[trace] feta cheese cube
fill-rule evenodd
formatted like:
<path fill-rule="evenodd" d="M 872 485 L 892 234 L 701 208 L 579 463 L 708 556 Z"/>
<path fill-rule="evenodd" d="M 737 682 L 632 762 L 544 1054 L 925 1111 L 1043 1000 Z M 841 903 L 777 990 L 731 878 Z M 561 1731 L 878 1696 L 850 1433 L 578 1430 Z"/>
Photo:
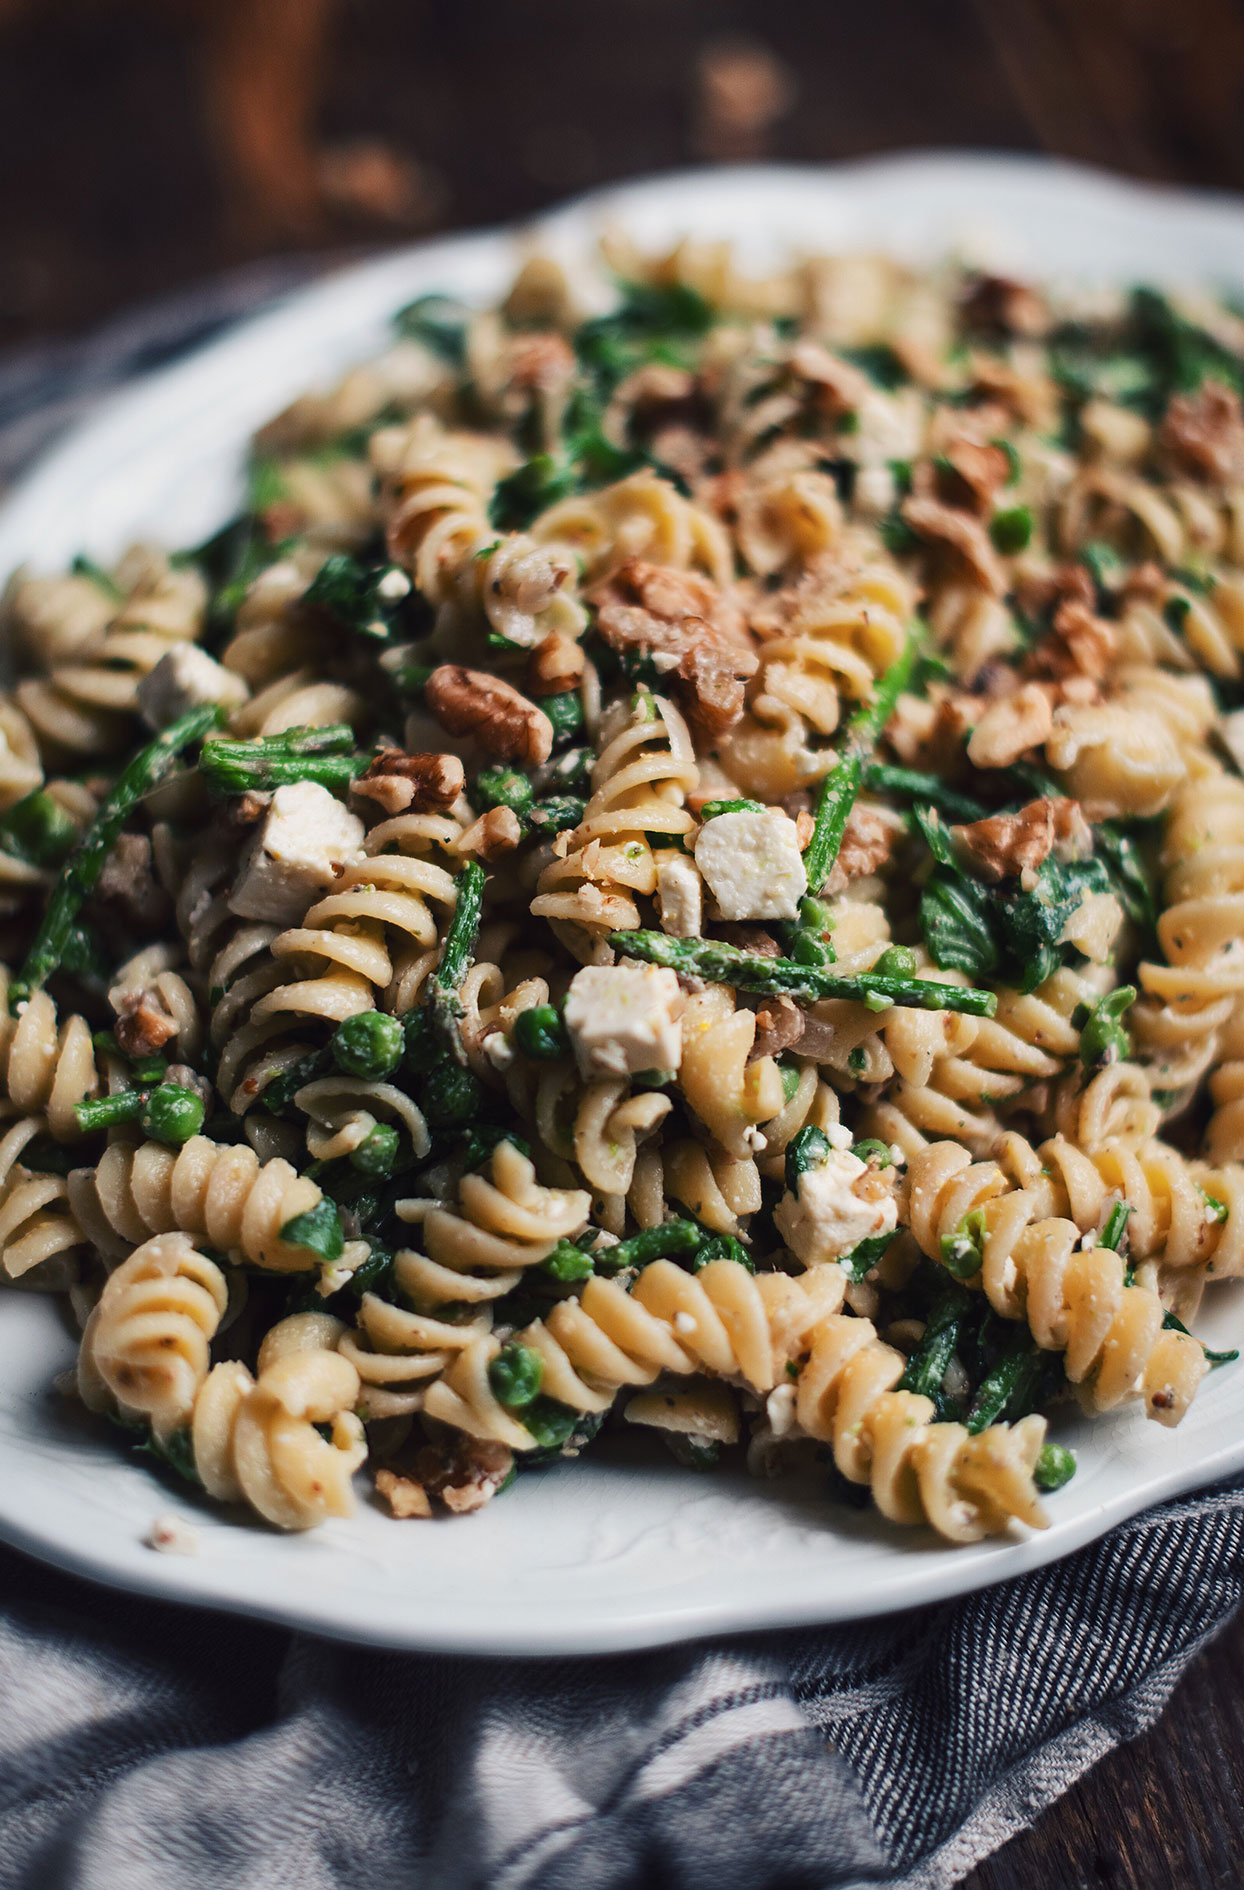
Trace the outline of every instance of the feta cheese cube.
<path fill-rule="evenodd" d="M 662 929 L 669 935 L 682 938 L 702 936 L 702 881 L 695 863 L 684 855 L 672 854 L 660 861 L 657 870 L 657 899 Z"/>
<path fill-rule="evenodd" d="M 714 896 L 724 921 L 797 918 L 799 901 L 808 889 L 796 822 L 776 810 L 746 811 L 722 813 L 703 824 L 693 849 L 696 864 Z"/>
<path fill-rule="evenodd" d="M 336 869 L 359 854 L 364 836 L 363 823 L 318 783 L 300 782 L 276 788 L 260 829 L 252 838 L 242 859 L 238 880 L 229 898 L 229 909 L 238 916 L 289 925 L 298 923 L 316 898 L 332 884 Z"/>
<path fill-rule="evenodd" d="M 667 968 L 644 966 L 584 967 L 572 978 L 563 1015 L 581 1074 L 586 1079 L 624 1076 L 652 1069 L 677 1070 L 682 1054 L 681 1015 L 685 1001 L 675 973 Z"/>
<path fill-rule="evenodd" d="M 248 698 L 248 689 L 242 678 L 227 670 L 196 645 L 189 643 L 175 643 L 138 685 L 137 700 L 144 720 L 152 730 L 163 729 L 197 706 L 218 703 L 229 709 L 240 707 Z"/>
<path fill-rule="evenodd" d="M 786 1192 L 774 1213 L 774 1223 L 789 1248 L 806 1267 L 818 1266 L 848 1254 L 862 1241 L 894 1230 L 897 1224 L 897 1207 L 893 1194 L 888 1192 L 871 1199 L 857 1192 L 858 1182 L 869 1171 L 867 1165 L 848 1150 L 832 1148 L 824 1164 L 806 1169 L 799 1176 L 797 1193 Z"/>

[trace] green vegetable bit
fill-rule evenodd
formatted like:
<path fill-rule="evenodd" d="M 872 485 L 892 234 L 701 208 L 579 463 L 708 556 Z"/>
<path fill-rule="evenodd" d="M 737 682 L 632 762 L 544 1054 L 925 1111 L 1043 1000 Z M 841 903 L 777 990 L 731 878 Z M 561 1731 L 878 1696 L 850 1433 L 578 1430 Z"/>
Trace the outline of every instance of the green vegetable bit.
<path fill-rule="evenodd" d="M 877 682 L 872 701 L 851 717 L 837 763 L 822 783 L 816 812 L 814 832 L 803 857 L 810 893 L 820 892 L 837 859 L 847 821 L 862 783 L 864 766 L 911 675 L 918 648 L 917 634 L 910 632 L 903 652 Z"/>
<path fill-rule="evenodd" d="M 720 942 L 676 939 L 659 932 L 642 930 L 610 933 L 610 942 L 619 952 L 713 982 L 765 995 L 785 994 L 809 1003 L 821 998 L 839 998 L 885 1008 L 892 1005 L 992 1017 L 998 1008 L 996 995 L 987 991 L 941 984 L 931 980 L 885 977 L 873 972 L 844 977 L 788 959 L 759 957 Z"/>
<path fill-rule="evenodd" d="M 1111 1063 L 1129 1058 L 1132 1048 L 1130 1036 L 1120 1021 L 1124 1013 L 1138 996 L 1135 986 L 1125 985 L 1119 987 L 1101 998 L 1093 1008 L 1081 1030 L 1079 1057 L 1086 1072 L 1102 1069 Z"/>
<path fill-rule="evenodd" d="M 432 978 L 429 1011 L 433 1026 L 440 1034 L 445 1047 L 459 1063 L 466 1063 L 459 1030 L 462 1008 L 457 993 L 469 965 L 480 926 L 483 891 L 487 874 L 479 861 L 469 861 L 457 875 L 455 908 L 442 952 L 440 963 Z"/>
<path fill-rule="evenodd" d="M 512 1343 L 505 1346 L 489 1363 L 488 1374 L 490 1386 L 499 1403 L 512 1411 L 523 1411 L 539 1394 L 543 1378 L 543 1360 L 537 1351 L 520 1343 Z"/>
<path fill-rule="evenodd" d="M 60 965 L 69 947 L 80 907 L 94 889 L 107 858 L 133 810 L 170 770 L 180 753 L 216 724 L 218 713 L 216 705 L 201 705 L 177 720 L 140 751 L 125 768 L 91 824 L 70 853 L 48 901 L 44 917 L 17 980 L 9 988 L 10 1011 L 17 1016 L 18 1006 L 43 986 Z"/>
<path fill-rule="evenodd" d="M 375 1011 L 365 1011 L 344 1019 L 335 1032 L 330 1046 L 333 1059 L 340 1072 L 366 1080 L 382 1080 L 394 1072 L 401 1061 L 405 1044 L 403 1024 L 397 1018 Z"/>
<path fill-rule="evenodd" d="M 823 1167 L 829 1158 L 830 1144 L 823 1130 L 814 1125 L 808 1125 L 798 1132 L 789 1143 L 785 1152 L 785 1184 L 788 1191 L 797 1195 L 800 1177 L 808 1170 Z"/>
<path fill-rule="evenodd" d="M 199 758 L 200 771 L 214 791 L 227 797 L 252 792 L 270 792 L 283 785 L 311 781 L 332 790 L 344 789 L 367 769 L 372 755 L 354 752 L 355 736 L 347 724 L 316 728 L 294 728 L 275 736 L 251 741 L 235 741 L 217 738 L 205 742 Z"/>
<path fill-rule="evenodd" d="M 952 1276 L 961 1281 L 973 1278 L 982 1269 L 987 1228 L 984 1208 L 977 1208 L 966 1213 L 952 1234 L 943 1236 L 941 1242 L 941 1256 L 943 1265 Z"/>
<path fill-rule="evenodd" d="M 1046 1493 L 1053 1493 L 1065 1486 L 1075 1475 L 1077 1468 L 1077 1459 L 1071 1449 L 1052 1443 L 1046 1443 L 1039 1453 L 1033 1474 L 1036 1487 Z"/>
<path fill-rule="evenodd" d="M 1130 1204 L 1124 1201 L 1117 1201 L 1112 1207 L 1098 1242 L 1099 1246 L 1118 1251 L 1122 1243 L 1128 1219 L 1132 1211 Z"/>
<path fill-rule="evenodd" d="M 529 777 L 515 770 L 495 766 L 483 770 L 476 776 L 470 792 L 472 806 L 482 810 L 494 807 L 508 807 L 522 818 L 530 809 L 535 795 Z"/>
<path fill-rule="evenodd" d="M 996 549 L 1005 555 L 1014 555 L 1026 549 L 1030 542 L 1033 529 L 1033 515 L 1027 506 L 1021 505 L 996 512 L 989 524 L 990 537 Z"/>
<path fill-rule="evenodd" d="M 25 863 L 43 869 L 59 866 L 72 847 L 78 832 L 76 825 L 47 789 L 38 789 L 15 804 L 0 821 L 0 850 Z"/>
<path fill-rule="evenodd" d="M 152 1092 L 140 1117 L 143 1129 L 149 1136 L 169 1146 L 182 1146 L 201 1131 L 206 1116 L 202 1098 L 193 1090 L 176 1084 L 163 1083 Z"/>
<path fill-rule="evenodd" d="M 512 1037 L 515 1048 L 523 1055 L 534 1060 L 551 1061 L 566 1055 L 569 1049 L 569 1038 L 563 1018 L 552 1005 L 539 1005 L 520 1012 L 514 1022 Z"/>
<path fill-rule="evenodd" d="M 365 1139 L 349 1155 L 350 1164 L 359 1172 L 370 1177 L 384 1177 L 390 1174 L 395 1166 L 400 1144 L 398 1132 L 389 1124 L 377 1124 Z"/>
<path fill-rule="evenodd" d="M 323 1261 L 331 1264 L 340 1258 L 344 1247 L 344 1237 L 340 1217 L 335 1204 L 324 1196 L 313 1208 L 291 1218 L 280 1229 L 280 1239 L 291 1246 L 305 1249 Z"/>

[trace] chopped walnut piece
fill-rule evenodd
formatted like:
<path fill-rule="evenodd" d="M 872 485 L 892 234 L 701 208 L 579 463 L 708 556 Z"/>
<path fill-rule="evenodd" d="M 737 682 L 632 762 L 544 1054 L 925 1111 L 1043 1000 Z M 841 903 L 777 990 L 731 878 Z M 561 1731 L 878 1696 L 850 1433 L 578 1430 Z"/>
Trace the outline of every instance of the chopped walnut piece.
<path fill-rule="evenodd" d="M 1117 648 L 1118 635 L 1113 624 L 1095 614 L 1083 603 L 1069 600 L 1060 605 L 1054 617 L 1051 631 L 1037 643 L 1025 663 L 1025 674 L 1055 683 L 1061 700 L 1094 701 Z"/>
<path fill-rule="evenodd" d="M 974 766 L 984 769 L 1009 767 L 1026 751 L 1044 743 L 1053 728 L 1053 714 L 1049 694 L 1035 683 L 1028 683 L 1012 694 L 990 703 L 976 724 L 967 744 L 967 756 Z"/>
<path fill-rule="evenodd" d="M 951 828 L 952 843 L 959 858 L 988 881 L 997 882 L 1008 877 L 1019 877 L 1026 889 L 1035 883 L 1036 870 L 1056 848 L 1067 857 L 1082 857 L 1091 846 L 1091 833 L 1077 802 L 1065 797 L 1035 799 L 1013 814 L 998 815 Z"/>
<path fill-rule="evenodd" d="M 780 947 L 775 937 L 763 927 L 752 923 L 731 921 L 720 925 L 717 929 L 726 942 L 752 955 L 767 957 L 778 957 L 782 955 Z"/>
<path fill-rule="evenodd" d="M 1048 304 L 1031 286 L 1003 276 L 984 274 L 978 277 L 966 292 L 962 306 L 963 321 L 967 328 L 983 334 L 1015 335 L 1038 340 L 1048 332 L 1052 319 Z"/>
<path fill-rule="evenodd" d="M 1244 475 L 1244 417 L 1238 395 L 1218 380 L 1207 380 L 1193 393 L 1172 395 L 1159 431 L 1160 444 L 1182 473 L 1223 485 Z"/>
<path fill-rule="evenodd" d="M 553 729 L 548 717 L 511 685 L 492 675 L 448 663 L 434 669 L 425 686 L 425 703 L 436 720 L 452 734 L 475 737 L 491 755 L 529 768 L 542 765 L 552 753 Z"/>
<path fill-rule="evenodd" d="M 599 603 L 598 628 L 611 648 L 678 659 L 669 673 L 691 720 L 709 738 L 722 734 L 740 719 L 744 706 L 744 684 L 756 671 L 759 659 L 747 643 L 737 605 L 704 577 L 631 560 L 595 591 L 591 600 Z"/>
<path fill-rule="evenodd" d="M 1160 565 L 1150 559 L 1135 566 L 1127 573 L 1122 586 L 1122 594 L 1125 601 L 1138 600 L 1160 602 L 1165 594 L 1167 581 Z M 1084 601 L 1092 602 L 1091 598 Z"/>
<path fill-rule="evenodd" d="M 960 692 L 947 693 L 933 686 L 927 699 L 908 694 L 899 695 L 885 738 L 903 765 L 945 773 L 952 771 L 962 758 L 966 736 L 983 707 L 971 694 Z"/>
<path fill-rule="evenodd" d="M 412 1478 L 400 1475 L 392 1470 L 380 1468 L 374 1472 L 375 1487 L 388 1503 L 394 1517 L 402 1519 L 415 1518 L 426 1519 L 432 1516 L 432 1503 L 422 1484 Z"/>
<path fill-rule="evenodd" d="M 1007 588 L 1006 574 L 994 550 L 987 531 L 981 521 L 968 512 L 933 499 L 913 496 L 905 500 L 901 508 L 901 517 L 918 536 L 948 551 L 965 564 L 980 588 L 995 596 L 1003 596 Z"/>
<path fill-rule="evenodd" d="M 416 1455 L 414 1467 L 416 1478 L 430 1496 L 455 1513 L 465 1513 L 485 1505 L 508 1478 L 513 1467 L 513 1453 L 508 1447 L 494 1442 L 451 1436 L 439 1444 L 425 1446 Z"/>
<path fill-rule="evenodd" d="M 814 341 L 802 340 L 793 347 L 789 359 L 790 370 L 800 380 L 817 389 L 821 405 L 836 413 L 853 411 L 866 401 L 872 386 L 863 372 Z"/>
<path fill-rule="evenodd" d="M 857 803 L 851 810 L 843 835 L 837 858 L 826 883 L 825 892 L 836 894 L 844 890 L 849 880 L 874 873 L 890 856 L 898 830 L 880 810 Z"/>
<path fill-rule="evenodd" d="M 973 394 L 1006 408 L 1008 412 L 1040 433 L 1052 433 L 1057 423 L 1060 407 L 1060 396 L 1054 380 L 1036 365 L 1014 365 L 997 355 L 977 351 L 972 354 L 969 368 Z"/>
<path fill-rule="evenodd" d="M 454 850 L 462 856 L 477 857 L 490 862 L 516 849 L 522 841 L 522 828 L 517 815 L 511 807 L 501 806 L 489 809 L 464 831 L 455 843 Z"/>
<path fill-rule="evenodd" d="M 509 386 L 545 393 L 558 391 L 570 381 L 576 371 L 576 359 L 572 348 L 565 338 L 553 331 L 516 335 L 509 344 Z"/>
<path fill-rule="evenodd" d="M 1037 618 L 1066 601 L 1078 602 L 1088 608 L 1093 607 L 1096 597 L 1092 576 L 1084 565 L 1067 563 L 1047 572 L 1019 571 L 1014 588 L 1017 605 L 1029 617 Z"/>
<path fill-rule="evenodd" d="M 95 888 L 95 900 L 113 912 L 124 925 L 141 936 L 155 932 L 170 916 L 170 900 L 156 878 L 151 840 L 146 834 L 121 833 L 108 853 Z"/>
<path fill-rule="evenodd" d="M 764 999 L 756 1008 L 756 1033 L 748 1058 L 749 1063 L 765 1056 L 777 1056 L 798 1043 L 805 1030 L 805 1013 L 787 996 L 772 996 Z"/>
<path fill-rule="evenodd" d="M 114 999 L 118 1013 L 114 1031 L 117 1042 L 124 1053 L 131 1058 L 143 1058 L 157 1053 L 177 1032 L 177 1023 L 163 1005 L 157 991 L 149 989 L 143 991 L 118 993 Z"/>
<path fill-rule="evenodd" d="M 381 752 L 361 777 L 352 784 L 355 795 L 375 801 L 390 816 L 409 810 L 419 812 L 443 812 L 453 806 L 465 786 L 465 772 L 461 760 L 454 754 L 427 752 L 407 753 L 393 748 Z"/>
<path fill-rule="evenodd" d="M 570 638 L 557 632 L 551 632 L 532 650 L 527 662 L 525 677 L 526 683 L 533 696 L 539 696 L 564 693 L 579 687 L 584 674 L 585 660 L 582 648 Z"/>
<path fill-rule="evenodd" d="M 955 503 L 967 505 L 979 515 L 987 514 L 991 508 L 995 495 L 1005 486 L 1010 475 L 1010 463 L 1005 452 L 995 444 L 981 442 L 964 432 L 947 442 L 942 455 L 952 472 L 954 489 L 949 495 Z"/>

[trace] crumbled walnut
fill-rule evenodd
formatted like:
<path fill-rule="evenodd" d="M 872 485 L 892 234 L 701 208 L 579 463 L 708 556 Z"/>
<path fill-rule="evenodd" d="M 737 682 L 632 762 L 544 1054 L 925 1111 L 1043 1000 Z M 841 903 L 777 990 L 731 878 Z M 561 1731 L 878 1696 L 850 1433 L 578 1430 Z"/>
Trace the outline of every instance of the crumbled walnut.
<path fill-rule="evenodd" d="M 976 396 L 1001 405 L 1013 416 L 1040 433 L 1051 433 L 1057 424 L 1060 407 L 1060 396 L 1055 381 L 1035 365 L 1014 365 L 993 354 L 975 351 L 970 358 L 969 369 L 972 391 Z"/>
<path fill-rule="evenodd" d="M 440 1444 L 426 1446 L 417 1453 L 414 1466 L 416 1480 L 433 1499 L 437 1499 L 454 1513 L 465 1513 L 485 1505 L 508 1478 L 513 1467 L 513 1455 L 508 1446 L 467 1437 L 450 1436 Z"/>
<path fill-rule="evenodd" d="M 759 659 L 746 643 L 737 606 L 705 577 L 630 560 L 592 595 L 598 606 L 598 627 L 606 642 L 614 649 L 678 659 L 670 676 L 693 723 L 709 738 L 722 734 L 738 721 L 744 709 L 744 684 L 756 671 Z"/>
<path fill-rule="evenodd" d="M 264 816 L 272 798 L 271 793 L 248 789 L 241 795 L 230 797 L 227 808 L 227 817 L 231 825 L 246 829 L 252 826 Z"/>
<path fill-rule="evenodd" d="M 516 849 L 522 840 L 522 828 L 517 815 L 511 807 L 501 806 L 489 809 L 461 834 L 455 845 L 455 851 L 463 856 L 478 857 L 490 862 Z"/>
<path fill-rule="evenodd" d="M 652 433 L 649 450 L 652 458 L 663 468 L 674 472 L 689 483 L 694 483 L 701 478 L 712 453 L 712 441 L 691 426 L 675 422 L 657 427 Z"/>
<path fill-rule="evenodd" d="M 436 720 L 452 734 L 475 737 L 491 755 L 529 768 L 542 765 L 552 752 L 553 730 L 548 717 L 511 685 L 492 675 L 448 663 L 434 669 L 425 686 L 425 703 Z"/>
<path fill-rule="evenodd" d="M 1051 630 L 1032 650 L 1025 665 L 1025 674 L 1056 683 L 1061 700 L 1094 701 L 1114 655 L 1118 638 L 1114 625 L 1095 614 L 1082 602 L 1069 600 L 1061 604 L 1055 614 Z"/>
<path fill-rule="evenodd" d="M 789 365 L 796 378 L 816 388 L 820 404 L 832 413 L 854 412 L 868 398 L 871 383 L 863 372 L 813 341 L 803 340 L 794 345 L 789 358 Z"/>
<path fill-rule="evenodd" d="M 726 942 L 751 955 L 766 957 L 779 957 L 783 954 L 776 938 L 762 926 L 745 922 L 728 922 L 720 925 L 717 929 Z"/>
<path fill-rule="evenodd" d="M 824 888 L 830 894 L 841 893 L 851 879 L 871 874 L 890 857 L 896 835 L 896 829 L 880 810 L 857 804 L 851 810 L 843 835 L 837 858 Z"/>
<path fill-rule="evenodd" d="M 140 935 L 152 933 L 165 923 L 170 913 L 170 900 L 155 875 L 151 840 L 146 834 L 121 833 L 108 853 L 95 888 L 95 900 L 112 909 L 122 923 Z"/>
<path fill-rule="evenodd" d="M 525 677 L 527 686 L 533 697 L 563 693 L 579 688 L 584 673 L 585 660 L 582 648 L 570 638 L 553 631 L 531 650 L 527 663 Z"/>
<path fill-rule="evenodd" d="M 131 1058 L 142 1058 L 156 1054 L 177 1032 L 176 1022 L 163 1005 L 156 990 L 118 993 L 114 999 L 117 1016 L 114 1032 L 117 1042 L 124 1053 Z"/>
<path fill-rule="evenodd" d="M 987 531 L 981 521 L 968 512 L 933 499 L 913 496 L 904 501 L 901 510 L 902 518 L 917 535 L 946 550 L 964 563 L 980 588 L 995 596 L 1002 596 L 1007 588 L 1006 574 L 994 550 Z"/>
<path fill-rule="evenodd" d="M 1019 877 L 1026 889 L 1035 883 L 1036 870 L 1056 848 L 1064 857 L 1082 857 L 1091 844 L 1091 834 L 1077 801 L 1064 797 L 1035 799 L 1013 814 L 997 815 L 950 829 L 957 856 L 984 878 L 994 883 L 1008 877 Z"/>
<path fill-rule="evenodd" d="M 1159 431 L 1159 442 L 1180 471 L 1190 476 L 1222 484 L 1239 479 L 1244 471 L 1244 420 L 1238 395 L 1219 381 L 1207 380 L 1193 393 L 1172 395 Z"/>
<path fill-rule="evenodd" d="M 1157 603 L 1161 601 L 1165 594 L 1167 581 L 1160 565 L 1149 559 L 1137 565 L 1128 572 L 1122 586 L 1122 595 L 1125 601 L 1140 600 Z M 1084 600 L 1091 602 L 1091 598 Z"/>
<path fill-rule="evenodd" d="M 792 816 L 795 820 L 799 847 L 801 852 L 806 851 L 815 833 L 815 818 L 805 806 L 795 810 Z M 794 797 L 785 797 L 789 800 Z"/>
<path fill-rule="evenodd" d="M 1083 564 L 1064 564 L 1048 572 L 1019 571 L 1014 588 L 1017 605 L 1028 617 L 1037 618 L 1066 601 L 1075 601 L 1090 609 L 1095 604 L 1095 591 L 1091 574 Z"/>
<path fill-rule="evenodd" d="M 559 334 L 551 331 L 516 335 L 509 344 L 509 386 L 542 393 L 555 392 L 565 386 L 573 376 L 576 368 L 575 355 L 568 342 Z"/>
<path fill-rule="evenodd" d="M 1053 727 L 1053 716 L 1049 694 L 1035 683 L 1028 683 L 1012 694 L 990 703 L 978 721 L 967 743 L 967 756 L 974 766 L 984 769 L 1009 767 L 1026 751 L 1045 742 Z"/>
<path fill-rule="evenodd" d="M 952 770 L 962 757 L 966 735 L 979 715 L 982 704 L 965 691 L 949 693 L 934 686 L 926 699 L 905 693 L 899 696 L 885 738 L 903 765 L 945 773 Z"/>
<path fill-rule="evenodd" d="M 1001 447 L 991 443 L 984 443 L 963 434 L 947 443 L 943 456 L 953 472 L 952 490 L 948 495 L 954 503 L 969 505 L 977 513 L 983 515 L 989 512 L 996 494 L 1005 486 L 1010 475 L 1010 462 Z"/>
<path fill-rule="evenodd" d="M 409 810 L 418 812 L 444 812 L 454 805 L 465 786 L 465 769 L 457 755 L 429 752 L 408 753 L 394 748 L 381 752 L 365 772 L 353 785 L 354 794 L 375 802 L 390 816 Z"/>
<path fill-rule="evenodd" d="M 986 274 L 977 277 L 965 294 L 962 305 L 962 316 L 965 327 L 978 333 L 1039 339 L 1049 331 L 1052 318 L 1047 303 L 1031 286 L 1003 276 Z"/>
<path fill-rule="evenodd" d="M 636 369 L 618 384 L 610 404 L 610 411 L 617 407 L 628 411 L 635 408 L 668 406 L 688 401 L 696 390 L 695 377 L 690 371 L 670 364 L 650 363 Z"/>
<path fill-rule="evenodd" d="M 426 1519 L 432 1516 L 431 1500 L 422 1485 L 412 1478 L 400 1475 L 392 1470 L 380 1468 L 374 1472 L 375 1487 L 388 1503 L 393 1516 L 400 1519 L 415 1518 Z"/>
<path fill-rule="evenodd" d="M 805 1015 L 788 996 L 766 997 L 756 1008 L 756 1032 L 748 1060 L 753 1061 L 765 1056 L 778 1056 L 799 1042 L 805 1027 Z"/>

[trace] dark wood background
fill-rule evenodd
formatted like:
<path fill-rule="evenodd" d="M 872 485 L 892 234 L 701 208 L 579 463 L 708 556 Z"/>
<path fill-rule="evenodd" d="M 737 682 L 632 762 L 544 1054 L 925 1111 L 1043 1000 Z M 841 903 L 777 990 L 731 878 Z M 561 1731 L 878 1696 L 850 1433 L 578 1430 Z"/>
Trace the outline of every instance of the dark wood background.
<path fill-rule="evenodd" d="M 1244 0 L 650 0 L 0 0 L 0 348 L 83 329 L 124 305 L 274 251 L 364 249 L 402 237 L 515 216 L 597 183 L 677 165 L 754 157 L 824 161 L 895 149 L 944 146 L 1051 151 L 1152 179 L 1244 189 Z M 1244 1883 L 1244 1618 L 1196 1663 L 1155 1732 L 1105 1760 L 1069 1795 L 967 1880 L 973 1890 L 1215 1890 Z"/>

